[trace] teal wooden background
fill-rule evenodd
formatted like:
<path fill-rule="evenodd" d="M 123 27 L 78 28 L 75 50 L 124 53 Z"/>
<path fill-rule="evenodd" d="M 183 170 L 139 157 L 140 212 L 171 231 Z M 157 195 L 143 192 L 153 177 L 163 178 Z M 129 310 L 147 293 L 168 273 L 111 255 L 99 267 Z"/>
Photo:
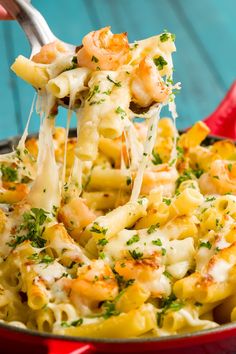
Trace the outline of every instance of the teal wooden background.
<path fill-rule="evenodd" d="M 174 56 L 175 70 L 175 81 L 181 81 L 183 89 L 177 98 L 177 105 L 179 114 L 178 127 L 183 128 L 202 118 L 206 117 L 217 105 L 223 97 L 236 76 L 236 27 L 235 23 L 236 5 L 236 0 L 79 0 L 33 0 L 32 2 L 43 14 L 57 36 L 65 41 L 80 44 L 83 36 L 89 31 L 111 24 L 113 32 L 119 32 L 128 31 L 130 42 L 157 34 L 166 29 L 176 34 L 177 52 Z M 9 71 L 9 66 L 19 54 L 29 55 L 30 51 L 27 41 L 17 23 L 13 21 L 2 22 L 0 24 L 0 138 L 6 137 L 21 133 L 27 119 L 34 93 L 33 89 L 16 77 Z M 38 118 L 35 114 L 29 130 L 34 131 L 38 129 Z M 59 123 L 63 124 L 65 120 L 65 111 L 61 109 Z"/>

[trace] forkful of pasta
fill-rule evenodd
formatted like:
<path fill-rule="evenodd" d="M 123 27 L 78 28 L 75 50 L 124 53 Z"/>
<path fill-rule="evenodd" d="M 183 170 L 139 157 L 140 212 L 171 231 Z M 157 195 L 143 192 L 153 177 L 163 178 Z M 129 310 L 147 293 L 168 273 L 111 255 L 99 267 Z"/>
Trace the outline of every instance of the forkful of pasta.
<path fill-rule="evenodd" d="M 32 48 L 30 60 L 20 55 L 12 66 L 12 70 L 38 90 L 43 90 L 48 83 L 48 88 L 57 99 L 57 104 L 77 108 L 85 98 L 89 97 L 90 105 L 100 105 L 104 103 L 112 88 L 122 88 L 121 82 L 126 80 L 125 84 L 128 108 L 136 114 L 145 114 L 149 108 L 157 103 L 167 102 L 172 92 L 172 64 L 171 53 L 175 51 L 174 36 L 166 32 L 161 35 L 131 44 L 128 43 L 127 33 L 113 34 L 108 27 L 90 33 L 84 37 L 81 46 L 76 46 L 59 40 L 52 32 L 43 16 L 29 3 L 24 0 L 0 0 L 0 2 L 13 17 L 17 20 L 24 31 Z M 103 72 L 107 81 L 103 91 L 97 88 Z M 127 114 L 126 109 L 121 108 L 119 115 Z M 62 77 L 55 81 L 48 82 L 63 73 Z M 60 86 L 61 78 L 65 86 Z M 95 77 L 91 84 L 91 76 Z M 162 80 L 165 75 L 167 80 Z M 95 71 L 97 75 L 91 75 Z M 70 70 L 79 69 L 76 71 Z"/>

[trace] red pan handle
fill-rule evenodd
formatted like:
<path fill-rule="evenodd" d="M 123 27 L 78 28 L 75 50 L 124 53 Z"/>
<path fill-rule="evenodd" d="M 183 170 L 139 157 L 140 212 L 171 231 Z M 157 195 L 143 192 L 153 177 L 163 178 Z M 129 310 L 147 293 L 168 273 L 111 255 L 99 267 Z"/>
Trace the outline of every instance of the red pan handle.
<path fill-rule="evenodd" d="M 208 126 L 211 130 L 211 134 L 222 137 L 236 140 L 236 80 L 230 88 L 225 97 L 213 113 L 208 116 L 204 121 Z"/>
<path fill-rule="evenodd" d="M 90 354 L 95 353 L 95 348 L 92 344 L 88 343 L 72 342 L 50 340 L 46 342 L 46 345 L 48 350 L 48 354 Z"/>

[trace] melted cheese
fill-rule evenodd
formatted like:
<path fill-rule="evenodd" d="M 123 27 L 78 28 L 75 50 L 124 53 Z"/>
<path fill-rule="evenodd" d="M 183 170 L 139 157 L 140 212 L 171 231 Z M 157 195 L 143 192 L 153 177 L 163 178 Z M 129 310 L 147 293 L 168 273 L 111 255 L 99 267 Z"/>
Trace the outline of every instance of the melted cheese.
<path fill-rule="evenodd" d="M 33 183 L 32 187 L 28 196 L 27 200 L 32 206 L 37 208 L 41 208 L 47 211 L 52 212 L 54 206 L 58 207 L 60 203 L 59 176 L 58 169 L 55 159 L 54 147 L 53 146 L 52 131 L 54 127 L 54 119 L 44 118 L 40 131 L 39 138 L 39 150 L 37 164 L 37 174 L 36 178 Z"/>

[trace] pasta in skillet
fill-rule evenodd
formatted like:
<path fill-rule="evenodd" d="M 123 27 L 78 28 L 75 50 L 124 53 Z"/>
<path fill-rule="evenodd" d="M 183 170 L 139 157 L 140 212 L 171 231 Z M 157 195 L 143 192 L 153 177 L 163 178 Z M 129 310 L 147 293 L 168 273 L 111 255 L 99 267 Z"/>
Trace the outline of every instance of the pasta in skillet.
<path fill-rule="evenodd" d="M 167 32 L 129 45 L 127 34 L 114 34 L 107 27 L 90 33 L 84 37 L 82 46 L 73 54 L 60 42 L 51 43 L 43 47 L 31 60 L 19 55 L 12 67 L 14 72 L 38 90 L 37 109 L 41 119 L 39 138 L 26 139 L 29 121 L 17 148 L 10 153 L 0 156 L 1 171 L 0 200 L 0 320 L 13 325 L 43 331 L 76 336 L 122 338 L 145 336 L 158 336 L 181 333 L 211 328 L 236 319 L 236 236 L 236 191 L 235 187 L 236 153 L 234 144 L 229 141 L 219 141 L 210 146 L 200 146 L 210 131 L 204 123 L 198 122 L 187 132 L 178 137 L 175 125 L 176 114 L 173 94 L 180 86 L 172 81 L 173 64 L 171 55 L 175 50 L 174 35 Z M 67 105 L 68 111 L 67 129 L 54 127 L 59 104 Z M 78 118 L 77 138 L 68 138 L 69 124 L 73 110 Z M 167 104 L 174 120 L 165 117 L 159 120 L 161 108 Z M 144 119 L 138 123 L 133 120 L 136 116 Z"/>

